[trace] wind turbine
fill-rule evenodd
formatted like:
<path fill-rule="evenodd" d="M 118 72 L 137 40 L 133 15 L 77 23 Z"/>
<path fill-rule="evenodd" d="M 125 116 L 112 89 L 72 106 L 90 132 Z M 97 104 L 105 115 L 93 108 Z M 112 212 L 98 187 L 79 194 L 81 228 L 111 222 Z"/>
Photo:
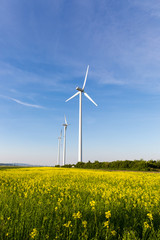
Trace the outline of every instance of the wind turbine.
<path fill-rule="evenodd" d="M 65 122 L 63 125 L 64 127 L 64 136 L 63 149 L 63 165 L 67 164 L 66 163 L 66 133 L 67 127 L 69 124 L 67 122 L 66 117 L 64 114 Z"/>
<path fill-rule="evenodd" d="M 81 89 L 80 87 L 76 87 L 76 89 L 78 92 L 68 99 L 67 98 L 66 102 L 70 100 L 76 96 L 79 95 L 79 140 L 78 155 L 78 162 L 82 162 L 82 93 L 84 93 L 85 97 L 87 97 L 94 105 L 98 106 L 91 98 L 84 90 L 86 83 L 89 67 L 89 64 L 86 71 L 86 73 L 84 81 L 83 86 Z"/>
<path fill-rule="evenodd" d="M 57 165 L 60 165 L 60 149 L 61 143 L 62 133 L 62 129 L 60 135 L 58 138 L 58 152 L 57 161 Z"/>

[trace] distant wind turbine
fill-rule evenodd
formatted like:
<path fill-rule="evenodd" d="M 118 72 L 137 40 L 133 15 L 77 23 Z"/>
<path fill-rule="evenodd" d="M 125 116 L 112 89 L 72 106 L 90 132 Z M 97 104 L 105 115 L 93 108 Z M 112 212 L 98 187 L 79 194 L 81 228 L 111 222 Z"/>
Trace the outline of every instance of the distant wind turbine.
<path fill-rule="evenodd" d="M 79 94 L 79 140 L 78 155 L 78 162 L 82 162 L 82 93 L 84 93 L 84 94 L 91 102 L 97 106 L 98 106 L 91 98 L 84 90 L 86 83 L 89 67 L 89 65 L 88 65 L 84 81 L 83 86 L 82 88 L 78 87 L 76 87 L 76 89 L 78 92 L 68 99 L 67 98 L 66 102 L 70 100 Z"/>
<path fill-rule="evenodd" d="M 60 165 L 60 150 L 61 146 L 60 148 L 61 144 L 62 133 L 62 129 L 60 135 L 58 138 L 58 152 L 57 161 L 57 165 Z"/>
<path fill-rule="evenodd" d="M 64 127 L 64 136 L 63 149 L 63 165 L 67 164 L 66 163 L 66 134 L 67 126 L 71 124 L 68 124 L 66 118 L 66 117 L 64 114 L 65 122 L 63 125 Z"/>

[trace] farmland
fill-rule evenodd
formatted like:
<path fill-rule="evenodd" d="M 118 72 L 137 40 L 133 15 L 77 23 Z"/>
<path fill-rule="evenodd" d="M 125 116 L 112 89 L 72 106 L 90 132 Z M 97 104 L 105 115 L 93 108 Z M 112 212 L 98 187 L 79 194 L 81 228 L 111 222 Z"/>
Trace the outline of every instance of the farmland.
<path fill-rule="evenodd" d="M 67 169 L 63 168 L 48 168 L 2 168 L 0 171 L 0 239 L 13 239 L 17 240 L 30 239 L 57 239 L 61 240 L 70 239 L 95 239 L 124 239 L 160 239 L 160 173 L 125 172 L 115 171 L 110 172 L 97 170 Z"/>

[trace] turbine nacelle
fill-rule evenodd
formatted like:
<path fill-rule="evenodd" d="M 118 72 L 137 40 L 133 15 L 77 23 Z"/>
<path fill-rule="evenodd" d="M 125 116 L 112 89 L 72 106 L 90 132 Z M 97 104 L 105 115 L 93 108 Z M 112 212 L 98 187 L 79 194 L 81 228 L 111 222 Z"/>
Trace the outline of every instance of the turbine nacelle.
<path fill-rule="evenodd" d="M 76 87 L 76 90 L 83 92 L 84 92 L 84 89 L 80 88 L 81 87 Z"/>
<path fill-rule="evenodd" d="M 66 116 L 64 114 L 65 123 L 61 125 L 67 128 L 68 125 L 71 125 L 67 123 Z"/>

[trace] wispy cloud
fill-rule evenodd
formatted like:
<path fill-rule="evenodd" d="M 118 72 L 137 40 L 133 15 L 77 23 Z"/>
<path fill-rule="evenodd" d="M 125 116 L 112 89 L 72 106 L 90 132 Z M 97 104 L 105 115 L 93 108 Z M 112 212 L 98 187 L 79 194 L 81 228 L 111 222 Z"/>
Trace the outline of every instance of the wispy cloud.
<path fill-rule="evenodd" d="M 42 105 L 33 104 L 21 101 L 17 99 L 10 97 L 2 95 L 0 95 L 1 98 L 11 100 L 19 104 L 24 106 L 29 107 L 40 109 L 45 109 L 45 107 L 41 106 Z"/>
<path fill-rule="evenodd" d="M 65 91 L 66 89 L 66 82 L 64 87 L 64 82 L 70 77 L 69 74 L 64 71 L 58 70 L 56 72 L 54 71 L 55 67 L 54 64 L 35 63 L 31 62 L 32 67 L 34 64 L 34 70 L 26 67 L 25 69 L 21 68 L 21 66 L 15 66 L 15 64 L 10 63 L 6 63 L 2 61 L 0 61 L 0 87 L 4 92 L 8 89 L 24 89 L 24 92 L 26 92 L 30 89 L 35 92 L 44 91 Z M 41 66 L 44 64 L 44 67 Z M 32 84 L 32 89 L 31 87 Z"/>
<path fill-rule="evenodd" d="M 32 104 L 24 102 L 21 101 L 13 98 L 8 98 L 15 102 L 22 105 L 29 107 L 35 108 L 44 109 L 44 107 L 39 105 Z"/>
<path fill-rule="evenodd" d="M 119 79 L 115 79 L 117 78 L 113 76 L 115 75 L 111 72 L 107 71 L 107 69 L 101 68 L 97 68 L 90 71 L 90 77 L 96 81 L 100 84 L 118 85 L 122 85 L 126 84 L 125 81 Z"/>

